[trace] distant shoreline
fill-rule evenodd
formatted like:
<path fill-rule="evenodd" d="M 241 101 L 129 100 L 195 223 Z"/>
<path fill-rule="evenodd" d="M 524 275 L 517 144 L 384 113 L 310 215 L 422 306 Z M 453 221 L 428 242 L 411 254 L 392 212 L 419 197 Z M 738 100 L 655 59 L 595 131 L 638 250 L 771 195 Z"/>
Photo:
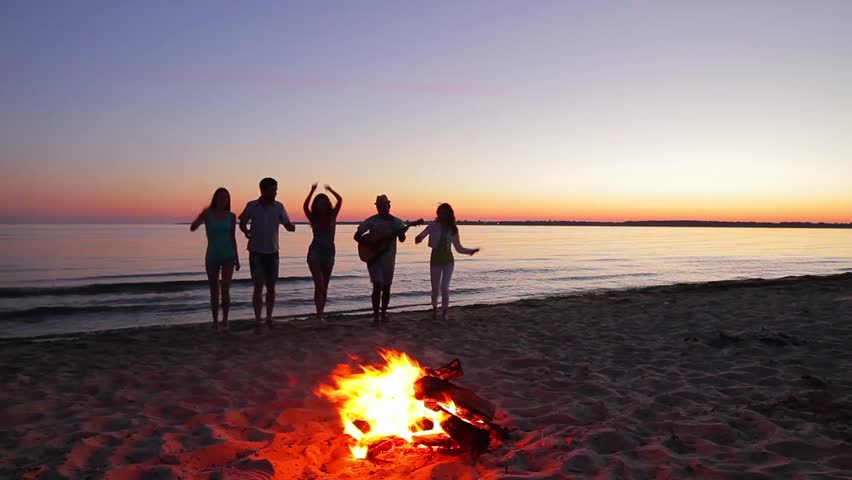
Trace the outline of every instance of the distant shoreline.
<path fill-rule="evenodd" d="M 457 225 L 518 226 L 602 226 L 625 227 L 693 227 L 716 228 L 789 228 L 824 229 L 852 229 L 852 223 L 796 222 L 751 222 L 717 221 L 673 220 L 655 221 L 635 221 L 613 222 L 589 221 L 528 221 L 518 220 L 496 221 L 482 221 L 460 220 Z M 339 221 L 338 225 L 357 225 L 361 222 L 353 221 Z M 189 225 L 189 222 L 182 222 L 177 225 Z M 293 222 L 297 224 L 307 224 L 307 222 Z"/>
<path fill-rule="evenodd" d="M 852 223 L 774 222 L 750 222 L 716 221 L 672 220 L 664 221 L 636 221 L 614 222 L 582 221 L 496 221 L 492 222 L 484 221 L 459 221 L 458 225 L 492 225 L 515 226 L 608 226 L 631 227 L 705 227 L 728 228 L 818 228 L 847 229 L 852 228 Z"/>

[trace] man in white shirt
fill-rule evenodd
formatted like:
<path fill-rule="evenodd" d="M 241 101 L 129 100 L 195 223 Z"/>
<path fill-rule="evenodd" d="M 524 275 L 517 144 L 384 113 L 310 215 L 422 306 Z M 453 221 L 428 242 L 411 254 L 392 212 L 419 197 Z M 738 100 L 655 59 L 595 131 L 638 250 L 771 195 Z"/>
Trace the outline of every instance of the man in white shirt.
<path fill-rule="evenodd" d="M 266 286 L 266 326 L 272 329 L 272 314 L 275 298 L 275 283 L 278 277 L 279 267 L 279 225 L 283 225 L 288 232 L 295 232 L 295 227 L 291 222 L 282 203 L 275 200 L 277 193 L 277 180 L 268 177 L 261 180 L 259 185 L 261 194 L 259 198 L 248 203 L 239 217 L 239 227 L 248 240 L 249 261 L 253 287 L 253 304 L 256 322 L 255 333 L 261 333 L 262 294 L 264 285 Z M 250 229 L 246 227 L 250 223 Z"/>

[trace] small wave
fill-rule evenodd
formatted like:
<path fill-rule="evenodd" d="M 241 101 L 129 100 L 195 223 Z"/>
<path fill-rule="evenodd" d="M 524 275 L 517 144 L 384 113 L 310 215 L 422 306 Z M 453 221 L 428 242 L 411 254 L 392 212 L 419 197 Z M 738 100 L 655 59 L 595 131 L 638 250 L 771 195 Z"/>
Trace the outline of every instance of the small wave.
<path fill-rule="evenodd" d="M 202 276 L 207 275 L 202 271 L 196 271 L 192 272 L 155 273 L 144 273 L 130 274 L 112 275 L 90 276 L 68 279 L 71 281 L 100 280 L 133 279 L 131 278 L 162 278 L 179 277 Z"/>
<path fill-rule="evenodd" d="M 519 274 L 535 274 L 546 273 L 555 271 L 564 270 L 564 268 L 552 268 L 518 267 L 516 268 L 500 268 L 488 270 L 484 270 L 476 273 L 483 276 L 494 275 L 503 275 L 510 274 L 514 275 Z"/>
<path fill-rule="evenodd" d="M 76 315 L 85 314 L 108 313 L 123 314 L 143 312 L 154 312 L 158 309 L 149 305 L 101 306 L 42 306 L 30 308 L 4 313 L 1 317 L 5 320 L 31 322 L 38 322 L 47 317 Z"/>
<path fill-rule="evenodd" d="M 208 288 L 208 280 L 176 280 L 174 281 L 152 282 L 100 283 L 72 286 L 42 287 L 8 287 L 0 288 L 0 298 L 16 298 L 46 296 L 88 295 L 121 294 L 160 293 L 201 289 Z M 278 283 L 312 282 L 312 276 L 279 277 Z M 232 281 L 232 285 L 252 285 L 252 279 L 236 279 Z M 354 275 L 334 276 L 333 279 L 350 279 L 359 277 Z"/>
<path fill-rule="evenodd" d="M 557 277 L 559 278 L 550 279 L 550 281 L 573 281 L 596 280 L 603 280 L 619 278 L 642 277 L 653 277 L 658 275 L 657 273 L 649 272 L 642 272 L 640 273 L 610 274 L 600 275 L 573 276 Z"/>

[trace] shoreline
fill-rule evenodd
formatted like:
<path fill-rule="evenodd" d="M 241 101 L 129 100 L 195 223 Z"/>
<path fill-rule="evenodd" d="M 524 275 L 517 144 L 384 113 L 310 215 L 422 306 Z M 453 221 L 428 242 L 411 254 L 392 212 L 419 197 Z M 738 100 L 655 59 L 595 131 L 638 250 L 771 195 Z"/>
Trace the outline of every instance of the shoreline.
<path fill-rule="evenodd" d="M 548 302 L 587 296 L 598 296 L 613 292 L 627 293 L 634 292 L 638 294 L 668 291 L 686 291 L 705 288 L 709 289 L 770 286 L 804 282 L 821 281 L 852 280 L 852 271 L 829 275 L 801 275 L 772 278 L 755 278 L 693 282 L 687 282 L 637 287 L 591 289 L 562 295 L 538 296 L 497 303 L 476 303 L 449 307 L 453 312 L 497 306 L 509 306 L 531 302 Z M 131 327 L 41 335 L 16 337 L 0 337 L 0 344 L 13 343 L 20 341 L 56 341 L 114 333 L 128 333 L 149 330 L 187 329 L 191 330 L 213 323 L 209 319 L 204 322 L 193 323 L 152 325 L 137 327 Z M 371 319 L 372 312 L 370 307 L 354 310 L 326 312 L 328 319 Z M 312 321 L 314 314 L 273 315 L 279 327 L 301 320 Z M 249 317 L 229 320 L 233 328 L 239 327 L 239 331 L 253 328 L 255 320 Z M 420 309 L 405 309 L 410 306 L 397 307 L 404 310 L 399 310 L 391 306 L 389 312 L 396 315 L 414 314 L 431 311 L 431 306 Z"/>

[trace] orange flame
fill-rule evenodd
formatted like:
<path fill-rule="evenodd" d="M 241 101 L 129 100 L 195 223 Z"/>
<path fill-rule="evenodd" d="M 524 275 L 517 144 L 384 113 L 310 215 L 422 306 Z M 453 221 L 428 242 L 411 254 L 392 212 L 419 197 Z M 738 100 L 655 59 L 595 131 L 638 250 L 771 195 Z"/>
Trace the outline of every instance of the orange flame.
<path fill-rule="evenodd" d="M 336 405 L 346 434 L 356 441 L 350 448 L 355 458 L 366 458 L 370 445 L 384 438 L 397 437 L 411 443 L 418 437 L 428 435 L 446 435 L 439 423 L 449 416 L 444 412 L 427 408 L 422 401 L 415 398 L 414 383 L 425 374 L 424 369 L 406 354 L 388 349 L 378 351 L 387 364 L 378 367 L 359 365 L 361 372 L 354 371 L 347 365 L 338 365 L 331 377 L 333 385 L 320 385 L 316 393 L 329 399 Z M 440 405 L 450 411 L 455 408 L 450 401 Z M 357 424 L 370 426 L 362 429 Z"/>

